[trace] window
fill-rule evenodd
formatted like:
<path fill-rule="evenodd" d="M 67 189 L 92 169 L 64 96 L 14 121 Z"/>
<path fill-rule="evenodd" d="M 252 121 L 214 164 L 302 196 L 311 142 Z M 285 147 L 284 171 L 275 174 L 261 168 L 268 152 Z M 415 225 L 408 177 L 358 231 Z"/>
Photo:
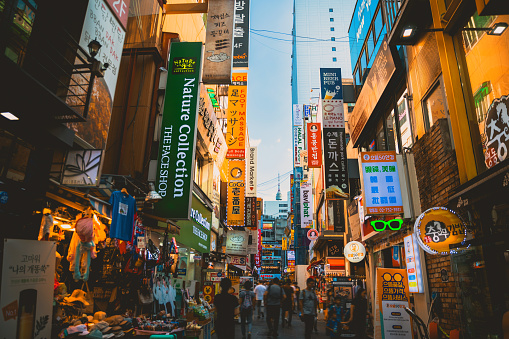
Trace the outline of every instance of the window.
<path fill-rule="evenodd" d="M 333 8 L 329 8 L 329 12 L 333 12 Z"/>
<path fill-rule="evenodd" d="M 332 47 L 332 51 L 336 51 L 336 47 Z"/>
<path fill-rule="evenodd" d="M 335 30 L 334 27 L 330 27 L 330 31 L 334 31 Z"/>
<path fill-rule="evenodd" d="M 335 41 L 335 37 L 331 37 L 331 41 Z"/>
<path fill-rule="evenodd" d="M 482 83 L 482 84 L 473 95 L 475 105 L 477 120 L 478 123 L 485 121 L 487 112 L 491 101 L 490 97 L 491 89 L 491 85 L 490 81 Z"/>
<path fill-rule="evenodd" d="M 447 111 L 442 82 L 438 81 L 428 95 L 423 101 L 425 126 L 427 132 L 434 125 L 436 121 L 440 119 L 447 118 Z"/>
<path fill-rule="evenodd" d="M 335 57 L 331 58 L 333 59 L 333 62 L 337 62 L 337 58 Z"/>
<path fill-rule="evenodd" d="M 330 22 L 334 22 L 334 18 L 330 18 Z"/>
<path fill-rule="evenodd" d="M 481 30 L 477 31 L 473 30 L 467 31 L 462 31 L 464 48 L 466 54 L 470 51 L 486 32 Z M 490 26 L 496 18 L 496 16 L 479 16 L 476 12 L 470 19 L 465 28 L 471 29 L 480 28 L 485 28 Z"/>
<path fill-rule="evenodd" d="M 288 207 L 288 204 L 279 204 L 279 207 Z"/>

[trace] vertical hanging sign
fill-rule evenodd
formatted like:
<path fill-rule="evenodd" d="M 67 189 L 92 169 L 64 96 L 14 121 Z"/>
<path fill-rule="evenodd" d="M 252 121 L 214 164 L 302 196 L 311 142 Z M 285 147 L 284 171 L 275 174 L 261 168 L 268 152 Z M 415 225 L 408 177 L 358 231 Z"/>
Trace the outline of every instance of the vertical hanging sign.
<path fill-rule="evenodd" d="M 247 175 L 248 181 L 247 179 L 246 197 L 256 197 L 257 175 L 257 147 L 249 147 L 249 156 L 247 170 Z"/>
<path fill-rule="evenodd" d="M 322 147 L 321 124 L 319 123 L 307 123 L 307 134 L 308 156 L 308 168 L 321 168 L 322 164 Z"/>
<path fill-rule="evenodd" d="M 296 126 L 301 126 L 302 124 L 302 110 L 301 105 L 297 104 L 294 104 L 293 107 L 293 125 Z"/>
<path fill-rule="evenodd" d="M 300 189 L 301 211 L 301 228 L 310 228 L 313 224 L 313 204 L 312 199 L 311 184 L 307 182 L 302 182 Z"/>
<path fill-rule="evenodd" d="M 252 229 L 256 229 L 257 227 L 257 201 L 256 197 L 245 197 L 245 227 L 251 228 Z"/>
<path fill-rule="evenodd" d="M 198 42 L 171 43 L 167 83 L 159 146 L 157 173 L 156 176 L 157 190 L 163 199 L 155 207 L 157 214 L 165 218 L 188 220 L 191 210 L 191 203 L 195 160 L 197 117 L 199 98 L 202 44 Z"/>
<path fill-rule="evenodd" d="M 230 159 L 236 158 L 243 159 L 245 158 L 246 139 L 246 120 L 247 98 L 247 73 L 234 73 L 232 76 L 232 85 L 229 87 L 228 94 L 227 129 L 226 138 L 228 149 L 226 157 Z"/>
<path fill-rule="evenodd" d="M 204 63 L 203 68 L 203 83 L 208 84 L 230 84 L 233 55 L 233 40 L 235 0 L 216 0 L 209 2 L 209 7 L 207 17 L 207 22 Z"/>
<path fill-rule="evenodd" d="M 300 152 L 304 149 L 303 130 L 302 126 L 293 126 L 294 156 L 294 167 L 299 167 L 303 165 L 301 165 Z"/>
<path fill-rule="evenodd" d="M 228 178 L 227 209 L 227 226 L 244 226 L 245 210 L 245 160 L 229 160 Z"/>
<path fill-rule="evenodd" d="M 248 68 L 249 44 L 249 12 L 250 0 L 235 0 L 234 39 L 234 46 L 233 55 L 234 53 L 233 66 L 235 68 Z"/>

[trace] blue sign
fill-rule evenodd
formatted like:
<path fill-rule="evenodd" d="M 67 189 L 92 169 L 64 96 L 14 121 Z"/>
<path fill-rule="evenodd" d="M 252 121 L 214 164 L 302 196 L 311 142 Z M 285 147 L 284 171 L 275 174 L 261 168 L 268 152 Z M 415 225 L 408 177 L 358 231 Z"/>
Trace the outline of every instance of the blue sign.
<path fill-rule="evenodd" d="M 6 204 L 8 201 L 9 197 L 7 192 L 5 191 L 0 191 L 0 203 L 2 204 Z"/>
<path fill-rule="evenodd" d="M 341 78 L 341 68 L 320 68 L 321 90 L 321 99 L 339 99 L 339 100 L 343 99 L 342 83 Z"/>
<path fill-rule="evenodd" d="M 304 118 L 310 117 L 311 115 L 311 105 L 304 105 Z"/>

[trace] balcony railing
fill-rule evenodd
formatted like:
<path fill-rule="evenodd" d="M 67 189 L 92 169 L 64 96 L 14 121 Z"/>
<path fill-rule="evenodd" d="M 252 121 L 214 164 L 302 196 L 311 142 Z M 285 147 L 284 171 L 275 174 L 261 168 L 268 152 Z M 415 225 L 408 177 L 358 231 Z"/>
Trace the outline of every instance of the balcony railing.
<path fill-rule="evenodd" d="M 410 0 L 383 0 L 384 11 L 385 13 L 385 18 L 387 27 L 387 31 L 389 32 L 391 31 L 394 24 L 401 13 L 401 9 L 405 5 L 403 4 Z"/>

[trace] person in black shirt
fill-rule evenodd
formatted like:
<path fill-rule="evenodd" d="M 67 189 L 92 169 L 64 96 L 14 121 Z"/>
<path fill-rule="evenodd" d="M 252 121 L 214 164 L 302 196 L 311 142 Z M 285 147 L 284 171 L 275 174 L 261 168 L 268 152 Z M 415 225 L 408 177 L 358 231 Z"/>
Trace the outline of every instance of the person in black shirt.
<path fill-rule="evenodd" d="M 361 339 L 366 339 L 366 316 L 368 313 L 367 308 L 366 289 L 360 288 L 357 292 L 350 309 L 350 319 L 342 324 L 347 324 L 352 331 L 356 334 L 356 338 Z"/>
<path fill-rule="evenodd" d="M 286 321 L 287 326 L 291 326 L 293 311 L 294 290 L 291 286 L 291 283 L 289 279 L 287 279 L 283 287 L 283 290 L 286 296 L 281 305 L 282 307 L 282 319 L 281 317 L 282 324 L 283 329 Z M 286 313 L 288 313 L 288 318 L 286 318 Z"/>
<path fill-rule="evenodd" d="M 215 322 L 215 328 L 218 339 L 235 339 L 235 329 L 234 316 L 239 313 L 239 300 L 234 296 L 228 293 L 232 285 L 230 278 L 223 278 L 220 283 L 221 293 L 215 296 L 214 303 L 216 310 L 217 318 Z"/>

